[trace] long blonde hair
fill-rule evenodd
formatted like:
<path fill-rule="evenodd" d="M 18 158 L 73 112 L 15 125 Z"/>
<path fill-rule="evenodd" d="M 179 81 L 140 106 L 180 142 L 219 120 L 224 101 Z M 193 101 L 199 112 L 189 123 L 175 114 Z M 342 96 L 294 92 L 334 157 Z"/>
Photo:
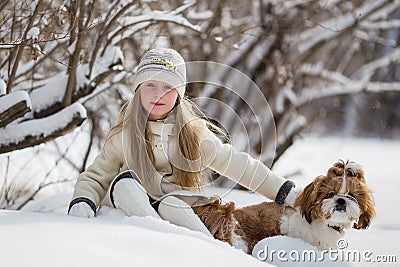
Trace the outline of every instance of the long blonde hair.
<path fill-rule="evenodd" d="M 202 184 L 205 180 L 203 168 L 198 165 L 194 166 L 190 164 L 193 161 L 199 160 L 201 156 L 200 144 L 202 140 L 204 131 L 204 127 L 209 127 L 218 132 L 223 133 L 221 129 L 206 119 L 194 103 L 186 98 L 181 99 L 178 97 L 175 107 L 170 113 L 165 121 L 172 119 L 176 125 L 175 129 L 179 129 L 179 133 L 174 135 L 175 140 L 184 160 L 181 160 L 178 165 L 171 164 L 175 179 L 173 183 L 188 190 L 199 190 Z M 122 132 L 123 136 L 122 139 L 128 138 L 127 142 L 123 142 L 124 156 L 128 167 L 134 170 L 139 177 L 146 188 L 154 186 L 157 179 L 154 179 L 156 174 L 155 165 L 155 158 L 153 153 L 150 126 L 147 120 L 148 113 L 141 104 L 140 95 L 138 90 L 132 99 L 126 102 L 122 107 L 119 116 L 118 122 L 110 129 L 106 139 L 106 142 L 115 134 Z M 124 147 L 126 143 L 128 147 Z"/>

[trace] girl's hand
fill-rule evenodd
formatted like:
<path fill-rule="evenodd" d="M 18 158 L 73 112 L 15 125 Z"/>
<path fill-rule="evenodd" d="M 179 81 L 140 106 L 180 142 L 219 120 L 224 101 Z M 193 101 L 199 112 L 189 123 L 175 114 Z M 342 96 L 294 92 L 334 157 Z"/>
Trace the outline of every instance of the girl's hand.
<path fill-rule="evenodd" d="M 295 201 L 297 197 L 297 195 L 304 189 L 301 187 L 295 187 L 291 189 L 286 198 L 284 201 L 284 203 L 292 207 L 294 207 Z"/>
<path fill-rule="evenodd" d="M 68 215 L 79 217 L 88 218 L 93 218 L 95 214 L 95 213 L 91 207 L 85 202 L 78 202 L 71 207 L 68 213 Z"/>

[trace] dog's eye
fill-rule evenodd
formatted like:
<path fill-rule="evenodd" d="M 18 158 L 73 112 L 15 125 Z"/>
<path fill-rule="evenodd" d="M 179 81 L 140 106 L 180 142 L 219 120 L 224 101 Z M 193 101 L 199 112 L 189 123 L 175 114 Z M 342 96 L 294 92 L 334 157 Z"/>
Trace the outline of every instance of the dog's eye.
<path fill-rule="evenodd" d="M 343 176 L 342 175 L 342 173 L 340 171 L 336 170 L 333 171 L 334 176 L 339 177 Z"/>
<path fill-rule="evenodd" d="M 327 198 L 331 198 L 334 197 L 335 193 L 334 192 L 330 192 L 327 194 Z"/>
<path fill-rule="evenodd" d="M 351 177 L 355 177 L 356 175 L 355 171 L 351 170 L 353 169 L 348 169 L 346 172 L 346 176 Z"/>

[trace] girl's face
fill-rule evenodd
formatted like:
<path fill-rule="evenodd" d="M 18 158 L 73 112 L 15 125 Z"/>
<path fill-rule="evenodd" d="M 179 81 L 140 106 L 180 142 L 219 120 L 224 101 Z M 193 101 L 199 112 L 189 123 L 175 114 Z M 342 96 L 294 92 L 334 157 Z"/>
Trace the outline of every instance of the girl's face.
<path fill-rule="evenodd" d="M 149 112 L 149 120 L 153 121 L 157 120 L 164 119 L 173 108 L 175 105 L 178 95 L 177 91 L 170 85 L 166 83 L 159 81 L 153 80 L 149 80 L 142 83 L 139 87 L 140 91 L 141 103 L 144 108 Z"/>

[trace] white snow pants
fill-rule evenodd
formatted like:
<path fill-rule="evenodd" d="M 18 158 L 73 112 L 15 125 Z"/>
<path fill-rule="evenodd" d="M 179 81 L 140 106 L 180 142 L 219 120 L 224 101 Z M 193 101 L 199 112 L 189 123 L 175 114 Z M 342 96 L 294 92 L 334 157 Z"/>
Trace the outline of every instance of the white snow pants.
<path fill-rule="evenodd" d="M 136 176 L 133 172 L 128 171 L 118 175 L 111 186 L 110 197 L 115 208 L 119 209 L 128 216 L 149 216 L 161 218 L 179 226 L 185 227 L 192 230 L 201 232 L 209 236 L 213 236 L 192 209 L 186 202 L 173 195 L 169 195 L 162 199 L 158 207 L 158 214 L 150 203 L 148 194 Z"/>

